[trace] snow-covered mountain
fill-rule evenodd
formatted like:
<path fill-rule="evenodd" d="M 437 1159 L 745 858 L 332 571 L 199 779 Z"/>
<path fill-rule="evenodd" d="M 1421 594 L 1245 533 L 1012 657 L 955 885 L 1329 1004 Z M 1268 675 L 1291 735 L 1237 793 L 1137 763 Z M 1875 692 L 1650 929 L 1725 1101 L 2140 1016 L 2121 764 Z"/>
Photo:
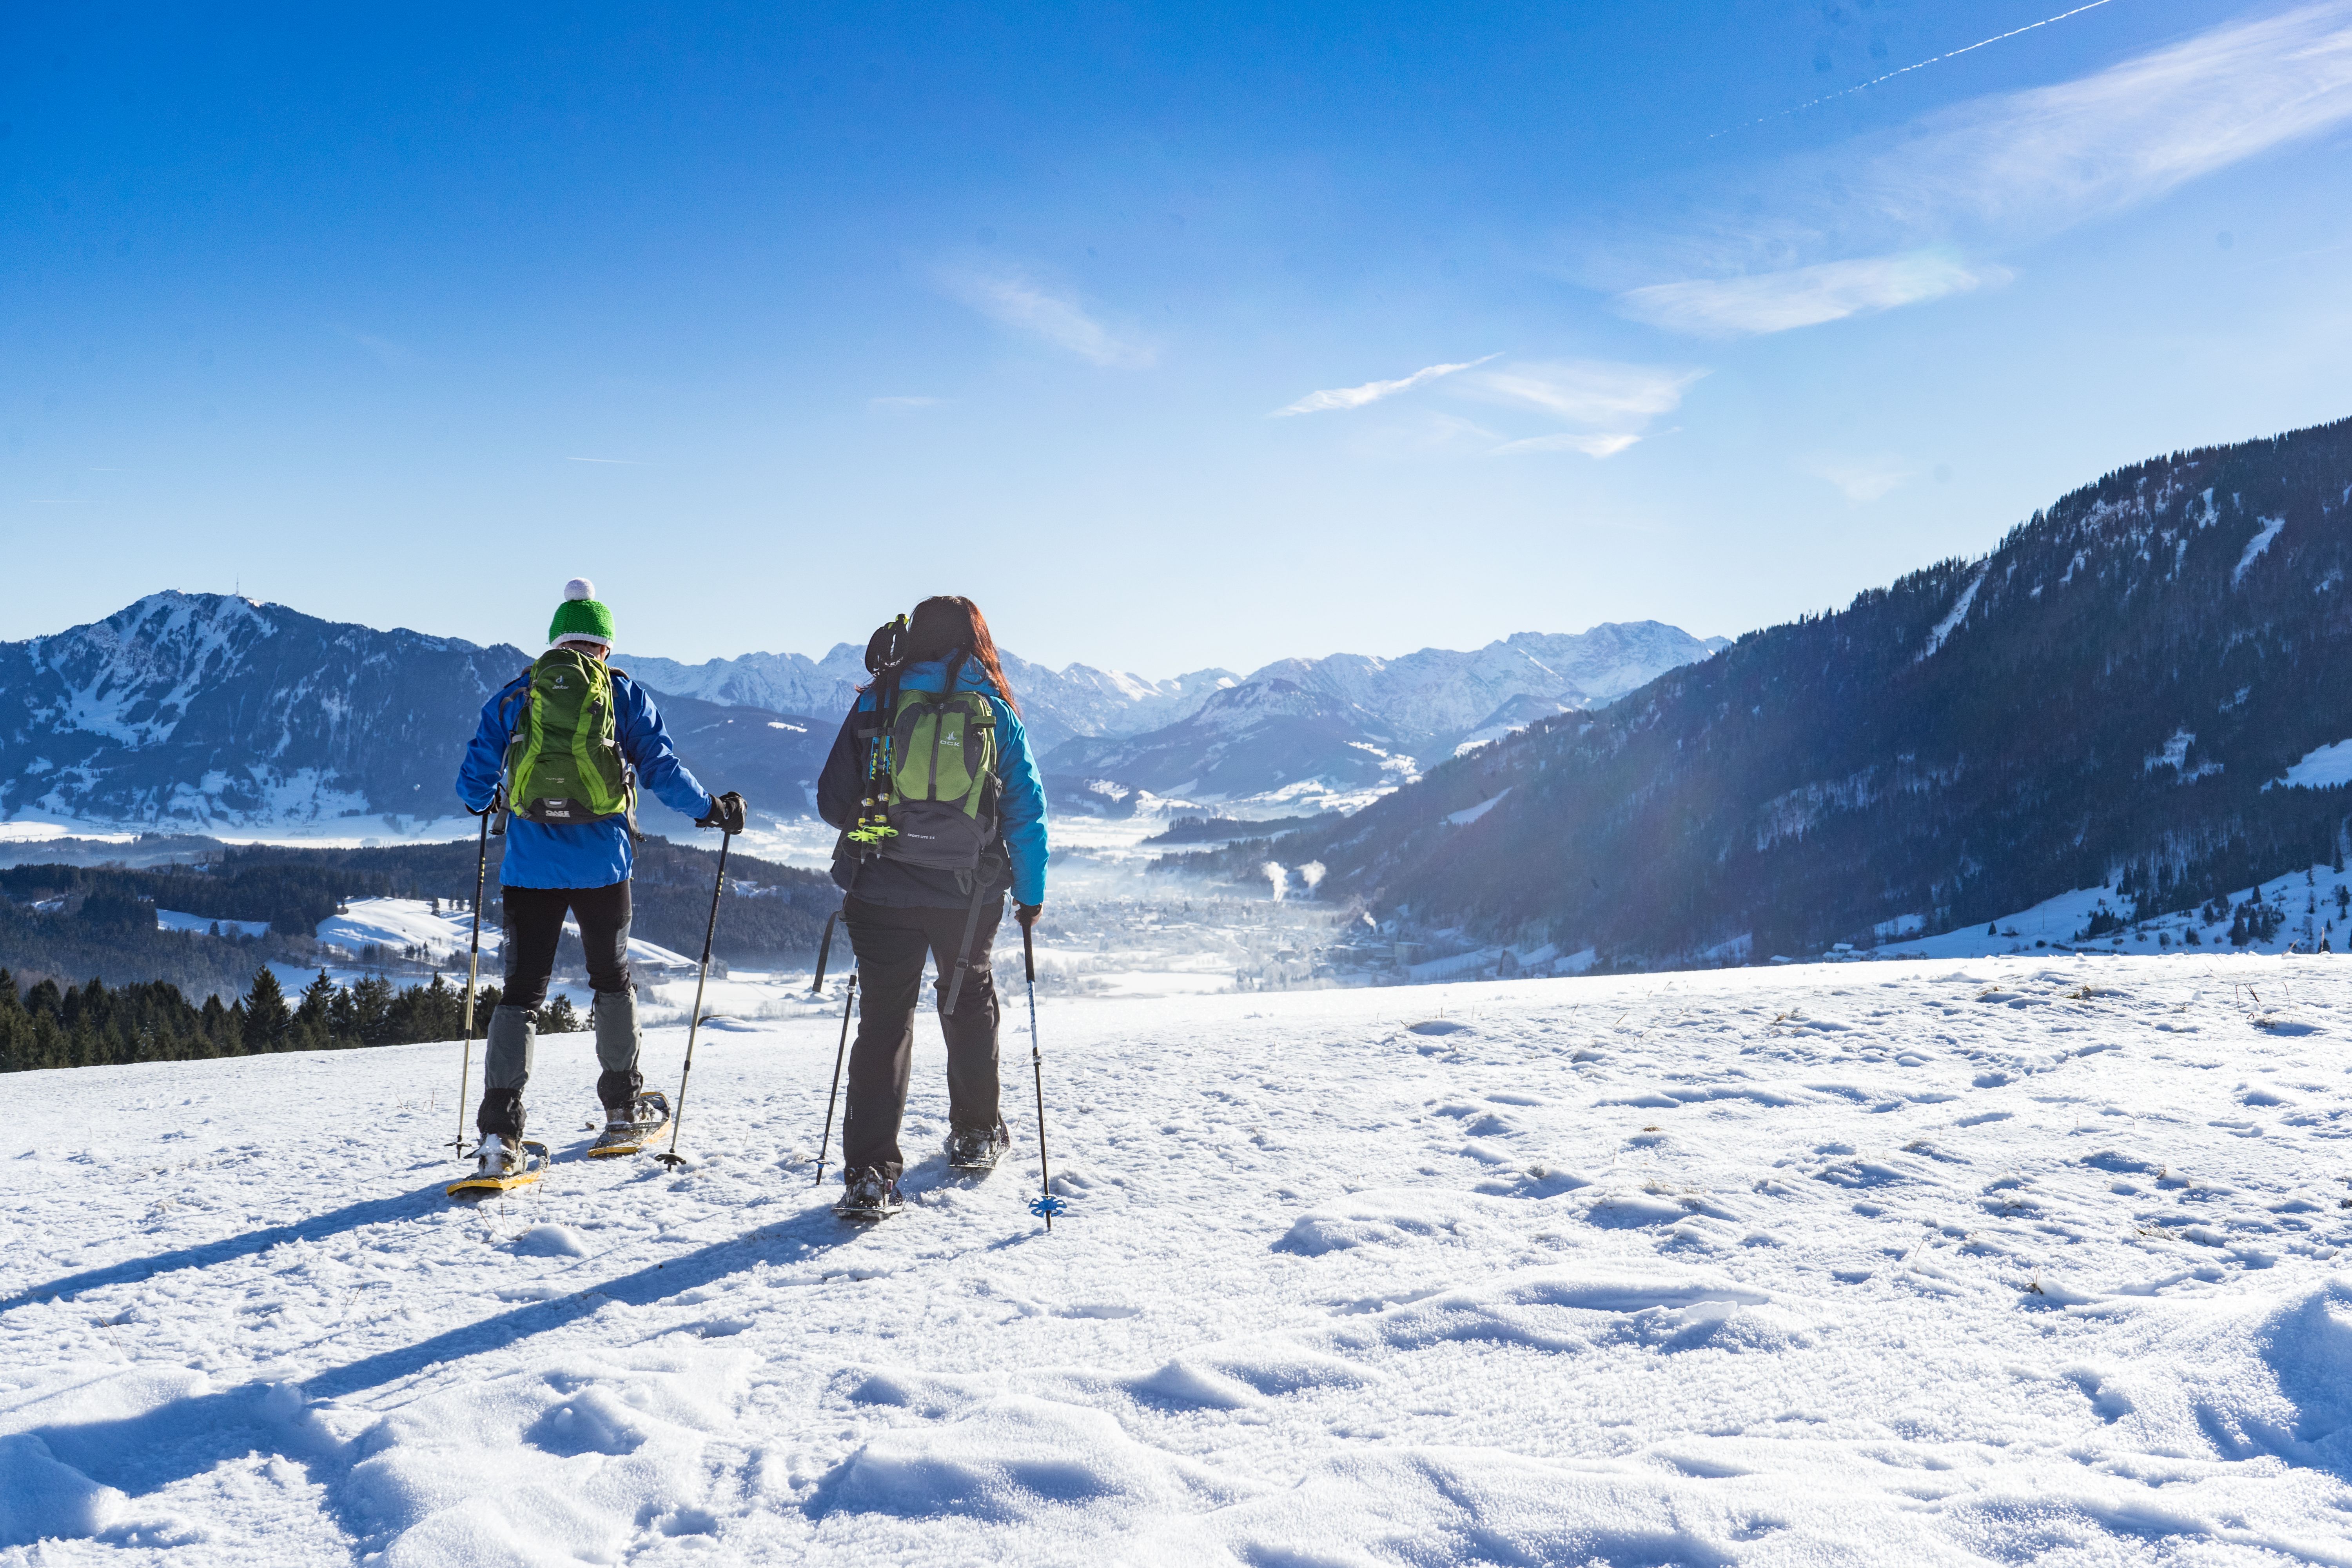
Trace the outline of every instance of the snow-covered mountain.
<path fill-rule="evenodd" d="M 1499 721 L 1505 706 L 1524 698 L 1517 709 L 1531 717 L 1601 706 L 1674 669 L 1730 645 L 1724 637 L 1703 639 L 1657 621 L 1602 624 L 1582 634 L 1519 633 L 1468 652 L 1430 648 L 1391 660 L 1342 653 L 1318 659 L 1286 659 L 1266 666 L 1247 678 L 1253 683 L 1284 679 L 1379 714 L 1398 736 L 1420 743 L 1459 736 Z"/>
<path fill-rule="evenodd" d="M 179 831 L 412 831 L 456 814 L 449 784 L 481 701 L 530 661 L 525 649 L 331 622 L 240 597 L 163 592 L 97 623 L 0 647 L 0 818 L 26 815 Z M 1277 662 L 1244 679 L 1214 668 L 1160 681 L 1076 663 L 1058 670 L 1004 656 L 1038 752 L 1072 784 L 1110 779 L 1109 794 L 1083 791 L 1089 805 L 1181 784 L 1202 798 L 1233 799 L 1298 787 L 1318 797 L 1363 799 L 1413 775 L 1417 756 L 1442 756 L 1483 723 L 1494 734 L 1562 710 L 1589 707 L 1708 650 L 1709 645 L 1652 622 L 1562 637 L 1523 634 L 1468 654 L 1430 649 L 1392 661 L 1349 655 Z M 797 816 L 862 671 L 862 647 L 838 643 L 821 658 L 764 652 L 691 666 L 635 654 L 615 660 L 659 696 L 682 753 L 714 786 L 740 788 L 761 812 Z M 681 825 L 648 801 L 648 825 L 663 832 Z"/>
<path fill-rule="evenodd" d="M 1058 671 L 1000 651 L 1007 679 L 1013 686 L 1034 745 L 1041 754 L 1078 737 L 1133 734 L 1189 716 L 1213 692 L 1236 683 L 1237 678 L 1224 669 L 1207 669 L 1161 681 L 1074 663 Z M 781 713 L 837 715 L 845 712 L 857 687 L 866 681 L 862 645 L 837 643 L 820 660 L 795 654 L 756 653 L 690 666 L 657 658 L 633 657 L 626 662 L 654 689 L 728 704 L 762 707 Z"/>
<path fill-rule="evenodd" d="M 756 653 L 690 666 L 665 658 L 633 655 L 614 658 L 646 684 L 657 691 L 723 704 L 762 708 L 784 714 L 833 714 L 845 711 L 855 687 L 865 679 L 861 648 L 845 643 L 836 645 L 819 661 L 793 653 Z"/>
<path fill-rule="evenodd" d="M 521 649 L 331 622 L 236 596 L 165 592 L 148 596 L 101 621 L 30 641 L 0 644 L 0 818 L 27 815 L 183 831 L 277 829 L 399 830 L 457 814 L 450 784 L 481 702 L 530 660 Z M 664 706 L 681 752 L 716 778 L 796 815 L 831 733 L 810 721 L 782 720 L 766 710 L 666 697 Z M 678 826 L 675 815 L 649 804 L 648 825 L 663 831 Z"/>
<path fill-rule="evenodd" d="M 1395 731 L 1376 712 L 1293 679 L 1253 679 L 1214 693 L 1191 716 L 1139 737 L 1075 741 L 1048 756 L 1045 771 L 1062 804 L 1111 814 L 1131 807 L 1139 793 L 1193 801 L 1268 798 L 1308 809 L 1360 804 L 1415 777 L 1413 757 L 1401 748 Z"/>
<path fill-rule="evenodd" d="M 1304 830 L 1287 850 L 1328 864 L 1330 886 L 1442 929 L 1458 923 L 1631 966 L 1790 954 L 1989 926 L 2067 890 L 2107 887 L 2126 922 L 2201 908 L 2209 931 L 2249 887 L 2352 851 L 2352 418 L 2278 437 L 2168 454 L 2111 472 L 2021 522 L 1985 556 L 1945 561 L 1857 595 L 1847 608 L 1750 634 L 1719 657 L 1668 673 L 1633 702 L 1539 723 L 1495 745 L 1437 765 L 1342 827 Z M 2308 887 L 2288 913 L 2325 921 Z"/>
<path fill-rule="evenodd" d="M 166 592 L 148 596 L 101 621 L 30 641 L 0 644 L 0 815 L 32 811 L 66 817 L 189 828 L 302 824 L 358 816 L 437 817 L 452 814 L 449 780 L 480 701 L 529 661 L 518 649 L 331 623 L 235 596 Z"/>
<path fill-rule="evenodd" d="M 1118 812 L 1147 793 L 1200 802 L 1252 803 L 1271 809 L 1355 805 L 1412 780 L 1426 766 L 1544 719 L 1601 706 L 1729 644 L 1723 638 L 1702 639 L 1660 622 L 1600 625 L 1582 634 L 1520 633 L 1469 652 L 1428 648 L 1392 660 L 1349 654 L 1282 660 L 1255 670 L 1234 689 L 1206 696 L 1195 710 L 1163 727 L 1122 738 L 1074 742 L 1046 755 L 1045 769 L 1064 805 Z"/>
<path fill-rule="evenodd" d="M 1602 624 L 1580 634 L 1519 633 L 1471 652 L 1430 648 L 1392 659 L 1345 653 L 1277 660 L 1243 677 L 1215 667 L 1161 680 L 1075 662 L 1058 670 L 1004 653 L 1002 657 L 1038 755 L 1052 753 L 1074 740 L 1143 736 L 1191 719 L 1219 692 L 1244 684 L 1285 681 L 1364 710 L 1384 733 L 1426 749 L 1442 741 L 1455 744 L 1483 726 L 1518 727 L 1537 717 L 1600 706 L 1728 644 L 1723 637 L 1702 639 L 1657 621 Z M 789 713 L 835 714 L 845 710 L 864 675 L 862 646 L 839 643 L 818 660 L 795 654 L 757 653 L 691 666 L 635 655 L 627 662 L 655 689 Z M 1531 700 L 1504 714 L 1514 699 Z"/>

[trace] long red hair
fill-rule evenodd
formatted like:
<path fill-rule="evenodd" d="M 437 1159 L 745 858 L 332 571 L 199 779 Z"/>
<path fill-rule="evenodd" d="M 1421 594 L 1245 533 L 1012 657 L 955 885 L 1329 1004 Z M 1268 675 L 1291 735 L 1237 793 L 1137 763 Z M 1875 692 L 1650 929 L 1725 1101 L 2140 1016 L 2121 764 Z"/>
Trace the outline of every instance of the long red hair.
<path fill-rule="evenodd" d="M 908 662 L 950 659 L 959 649 L 985 674 L 1000 698 L 1019 715 L 1018 701 L 1002 667 L 999 653 L 983 614 L 973 601 L 960 595 L 934 595 L 919 602 L 910 615 L 906 644 Z"/>

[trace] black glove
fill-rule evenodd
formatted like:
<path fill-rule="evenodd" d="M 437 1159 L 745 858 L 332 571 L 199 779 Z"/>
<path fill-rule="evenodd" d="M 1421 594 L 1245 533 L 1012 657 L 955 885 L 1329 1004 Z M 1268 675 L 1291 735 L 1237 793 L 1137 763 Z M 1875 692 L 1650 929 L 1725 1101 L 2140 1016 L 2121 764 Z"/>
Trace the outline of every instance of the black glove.
<path fill-rule="evenodd" d="M 719 827 L 724 835 L 733 836 L 741 834 L 745 828 L 747 817 L 745 802 L 739 793 L 731 791 L 713 797 L 709 812 L 694 823 L 697 827 Z"/>
<path fill-rule="evenodd" d="M 1024 931 L 1032 929 L 1042 914 L 1042 904 L 1029 905 L 1016 902 L 1014 909 L 1016 921 Z"/>

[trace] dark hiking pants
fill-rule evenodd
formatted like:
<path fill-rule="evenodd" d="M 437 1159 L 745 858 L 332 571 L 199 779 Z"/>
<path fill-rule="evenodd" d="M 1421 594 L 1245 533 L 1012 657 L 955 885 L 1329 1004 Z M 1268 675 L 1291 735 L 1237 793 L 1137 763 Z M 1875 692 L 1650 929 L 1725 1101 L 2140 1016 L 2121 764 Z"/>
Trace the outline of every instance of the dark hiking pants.
<path fill-rule="evenodd" d="M 968 952 L 970 960 L 953 1016 L 943 1010 L 970 908 L 901 908 L 845 900 L 845 917 L 860 977 L 859 1022 L 850 1058 L 843 1138 L 845 1172 L 870 1166 L 895 1179 L 904 1168 L 898 1140 L 908 1090 L 913 1043 L 913 1022 L 926 955 L 935 956 L 940 975 L 935 984 L 947 1052 L 950 1123 L 954 1129 L 992 1129 L 999 1122 L 998 1005 L 990 958 L 1003 907 L 1001 895 L 983 899 Z"/>
<path fill-rule="evenodd" d="M 535 1010 L 544 1005 L 567 913 L 579 924 L 593 999 L 593 1015 L 600 1068 L 599 1099 L 609 1110 L 629 1106 L 641 1081 L 637 1072 L 638 1034 L 626 946 L 633 913 L 628 881 L 594 889 L 503 888 L 505 975 L 500 1004 L 489 1020 L 486 1050 L 485 1097 L 477 1118 L 478 1130 L 514 1138 L 522 1132 L 521 1098 L 535 1056 Z"/>

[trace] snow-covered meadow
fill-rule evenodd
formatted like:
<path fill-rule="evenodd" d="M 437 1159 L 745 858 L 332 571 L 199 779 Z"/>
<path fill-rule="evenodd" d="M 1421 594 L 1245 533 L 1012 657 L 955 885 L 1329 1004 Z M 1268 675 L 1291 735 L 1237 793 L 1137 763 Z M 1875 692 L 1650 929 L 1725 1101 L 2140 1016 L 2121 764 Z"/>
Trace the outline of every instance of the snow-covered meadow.
<path fill-rule="evenodd" d="M 2351 958 L 1977 959 L 1181 999 L 1053 1001 L 1043 1011 L 1049 1125 L 1069 1215 L 1048 1236 L 1024 1210 L 1036 1168 L 1025 1029 L 1007 1009 L 1006 1081 L 1015 1153 L 985 1181 L 946 1176 L 937 1029 L 921 1020 L 907 1214 L 873 1230 L 836 1223 L 811 1178 L 837 1026 L 818 1016 L 735 1024 L 701 1037 L 684 1129 L 688 1168 L 582 1160 L 593 1068 L 586 1036 L 544 1039 L 530 1102 L 560 1160 L 537 1189 L 473 1210 L 449 1205 L 454 1045 L 21 1075 L 10 1080 L 26 1146 L 0 1173 L 0 1562 L 519 1563 L 2352 1563 L 2352 1208 Z M 648 1065 L 674 1085 L 683 1032 L 661 1032 Z"/>

